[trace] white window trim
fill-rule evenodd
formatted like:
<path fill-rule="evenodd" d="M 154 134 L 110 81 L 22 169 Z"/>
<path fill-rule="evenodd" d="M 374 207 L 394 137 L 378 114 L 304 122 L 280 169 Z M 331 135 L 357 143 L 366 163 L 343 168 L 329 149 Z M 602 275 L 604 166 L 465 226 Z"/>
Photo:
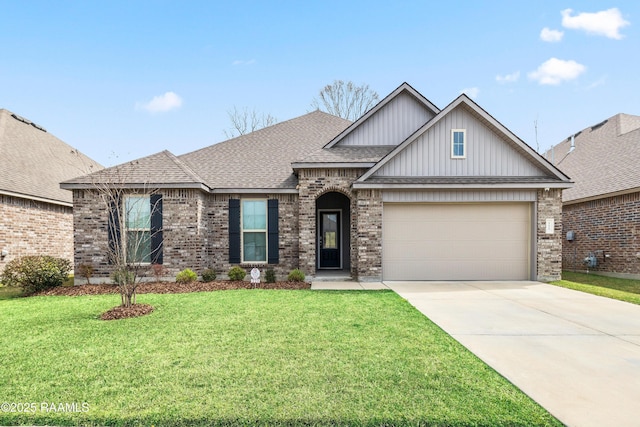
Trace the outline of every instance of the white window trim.
<path fill-rule="evenodd" d="M 467 150 L 467 146 L 466 129 L 451 129 L 451 158 L 454 159 L 464 159 L 466 158 Z M 461 132 L 463 135 L 463 154 L 462 156 L 456 155 L 454 153 L 454 136 L 456 132 Z"/>
<path fill-rule="evenodd" d="M 268 229 L 268 200 L 261 198 L 244 198 L 240 200 L 240 242 L 241 260 L 241 264 L 257 264 L 264 265 L 268 264 L 269 255 L 268 250 L 269 246 L 268 241 L 269 236 Z M 247 261 L 244 257 L 244 232 L 264 232 L 265 236 L 265 261 Z M 265 229 L 244 229 L 244 219 L 243 210 L 245 201 L 265 201 Z"/>
<path fill-rule="evenodd" d="M 122 240 L 121 240 L 124 244 L 122 250 L 124 253 L 124 258 L 128 264 L 128 234 L 131 230 L 131 232 L 143 232 L 148 231 L 151 237 L 151 217 L 152 213 L 150 210 L 149 217 L 149 228 L 128 228 L 128 221 L 127 200 L 134 198 L 142 199 L 146 199 L 148 204 L 150 205 L 150 195 L 144 194 L 131 194 L 125 196 L 122 201 L 123 205 L 122 207 L 124 214 L 122 218 L 124 221 L 124 228 L 120 228 L 124 230 L 124 236 Z M 151 262 L 144 262 L 135 260 L 130 263 L 140 265 L 151 265 Z M 153 248 L 151 248 L 150 254 L 149 254 L 152 259 L 152 252 Z"/>

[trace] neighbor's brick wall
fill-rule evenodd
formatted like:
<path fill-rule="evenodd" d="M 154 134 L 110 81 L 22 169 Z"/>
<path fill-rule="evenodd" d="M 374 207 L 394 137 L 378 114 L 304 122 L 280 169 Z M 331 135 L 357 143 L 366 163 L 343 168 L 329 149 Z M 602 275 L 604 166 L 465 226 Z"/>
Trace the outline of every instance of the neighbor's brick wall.
<path fill-rule="evenodd" d="M 230 199 L 257 198 L 278 199 L 279 224 L 279 264 L 239 264 L 249 272 L 254 266 L 261 270 L 263 280 L 265 269 L 273 268 L 278 280 L 284 280 L 292 269 L 298 268 L 299 264 L 298 251 L 298 196 L 294 194 L 262 194 L 258 195 L 236 194 L 214 194 L 209 197 L 206 213 L 208 226 L 210 231 L 209 236 L 210 243 L 207 248 L 207 262 L 204 266 L 215 269 L 224 276 L 232 266 L 229 262 L 229 236 L 228 231 L 229 212 L 228 207 Z"/>
<path fill-rule="evenodd" d="M 538 190 L 537 195 L 537 228 L 536 232 L 537 244 L 537 280 L 544 281 L 551 281 L 561 279 L 562 261 L 562 245 L 563 241 L 562 230 L 562 189 L 551 189 L 547 191 L 543 190 Z M 546 218 L 554 218 L 554 230 L 553 234 L 546 234 Z"/>
<path fill-rule="evenodd" d="M 339 192 L 350 198 L 350 240 L 352 249 L 350 255 L 351 273 L 353 277 L 358 277 L 358 250 L 354 250 L 358 237 L 356 195 L 351 189 L 352 183 L 364 173 L 366 169 L 301 169 L 299 173 L 299 223 L 300 237 L 299 246 L 300 268 L 308 275 L 315 275 L 316 271 L 316 200 L 321 196 L 329 192 Z"/>
<path fill-rule="evenodd" d="M 640 251 L 640 192 L 630 194 L 621 195 L 575 204 L 565 205 L 563 209 L 563 236 L 570 230 L 574 231 L 576 236 L 573 242 L 564 241 L 563 248 L 563 268 L 567 270 L 586 270 L 582 260 L 593 251 L 598 259 L 598 266 L 590 271 L 630 274 L 640 274 L 640 259 L 638 255 Z M 610 255 L 605 259 L 605 254 Z"/>
<path fill-rule="evenodd" d="M 48 255 L 73 260 L 73 215 L 71 207 L 58 205 L 22 198 L 5 195 L 0 195 L 0 252 L 4 249 L 8 250 L 8 255 L 0 260 L 0 273 L 7 263 L 14 259 L 28 255 Z"/>

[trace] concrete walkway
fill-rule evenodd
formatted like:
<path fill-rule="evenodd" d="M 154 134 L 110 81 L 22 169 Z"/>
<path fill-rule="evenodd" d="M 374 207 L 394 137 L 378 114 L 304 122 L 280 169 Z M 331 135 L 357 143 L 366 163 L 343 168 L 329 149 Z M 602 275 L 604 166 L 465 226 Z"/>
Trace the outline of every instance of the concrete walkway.
<path fill-rule="evenodd" d="M 381 282 L 368 282 L 346 281 L 312 281 L 311 286 L 311 290 L 373 290 L 390 289 Z"/>
<path fill-rule="evenodd" d="M 387 286 L 403 297 L 454 338 L 518 387 L 568 426 L 640 426 L 640 380 L 640 306 L 536 282 L 384 282 Z"/>

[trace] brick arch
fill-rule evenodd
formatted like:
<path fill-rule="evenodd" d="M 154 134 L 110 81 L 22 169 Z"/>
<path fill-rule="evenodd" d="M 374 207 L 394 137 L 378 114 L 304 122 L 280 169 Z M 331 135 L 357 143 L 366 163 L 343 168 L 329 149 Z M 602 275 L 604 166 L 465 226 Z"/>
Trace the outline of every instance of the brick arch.
<path fill-rule="evenodd" d="M 352 193 L 348 190 L 344 188 L 336 186 L 331 186 L 324 188 L 316 193 L 314 196 L 314 200 L 317 202 L 318 199 L 326 194 L 333 192 L 339 193 L 345 196 L 352 202 L 354 201 L 354 197 Z"/>

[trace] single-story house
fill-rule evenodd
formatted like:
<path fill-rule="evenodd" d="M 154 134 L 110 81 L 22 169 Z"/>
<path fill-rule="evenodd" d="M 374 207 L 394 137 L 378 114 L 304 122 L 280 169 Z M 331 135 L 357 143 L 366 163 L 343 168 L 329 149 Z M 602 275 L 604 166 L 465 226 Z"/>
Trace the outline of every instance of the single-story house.
<path fill-rule="evenodd" d="M 563 232 L 565 239 L 563 250 L 563 267 L 568 270 L 586 270 L 632 278 L 640 278 L 640 168 L 640 115 L 619 114 L 586 128 L 569 137 L 545 153 L 545 157 L 575 180 L 575 186 L 563 192 Z"/>
<path fill-rule="evenodd" d="M 11 260 L 28 255 L 49 255 L 74 260 L 73 242 L 73 226 L 72 197 L 71 193 L 60 188 L 60 182 L 103 168 L 99 164 L 71 147 L 48 132 L 42 127 L 5 109 L 0 109 L 0 273 Z"/>
<path fill-rule="evenodd" d="M 180 156 L 165 151 L 61 184 L 62 188 L 74 191 L 75 263 L 93 263 L 96 276 L 108 277 L 111 268 L 106 252 L 117 233 L 112 233 L 113 215 L 98 195 L 97 184 L 114 181 L 132 193 L 110 206 L 145 206 L 144 213 L 126 219 L 125 237 L 142 232 L 155 236 L 135 258 L 150 263 L 161 263 L 173 274 L 187 267 L 199 271 L 209 267 L 224 273 L 232 266 L 272 268 L 280 279 L 296 267 L 311 277 L 338 270 L 360 280 L 552 280 L 560 278 L 562 242 L 561 206 L 562 190 L 572 185 L 568 177 L 465 95 L 460 95 L 442 110 L 405 82 L 354 123 L 317 111 Z"/>

